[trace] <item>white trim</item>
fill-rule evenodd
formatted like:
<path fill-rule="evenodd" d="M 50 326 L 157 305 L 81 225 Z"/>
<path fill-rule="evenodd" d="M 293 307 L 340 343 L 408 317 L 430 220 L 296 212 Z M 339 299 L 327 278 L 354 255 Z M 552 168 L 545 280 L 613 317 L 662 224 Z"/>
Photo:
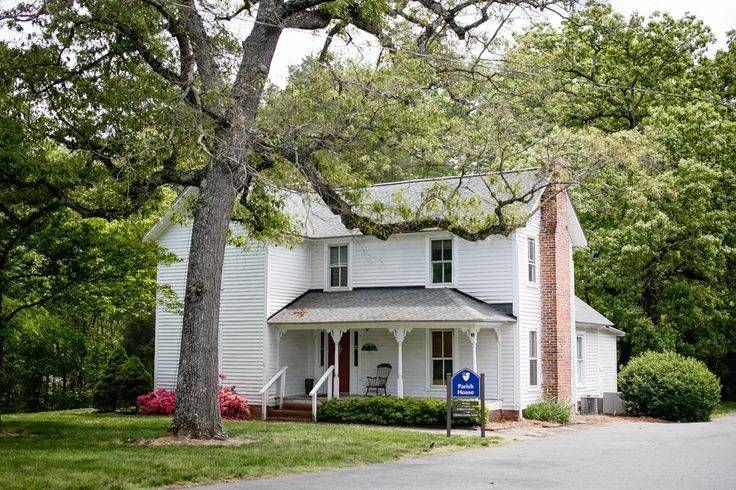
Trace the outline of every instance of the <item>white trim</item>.
<path fill-rule="evenodd" d="M 586 380 L 585 381 L 586 359 L 586 336 L 585 332 L 576 332 L 575 352 L 575 371 L 576 387 L 584 387 Z M 581 339 L 582 358 L 578 358 L 577 339 Z M 582 378 L 580 375 L 582 369 Z"/>
<path fill-rule="evenodd" d="M 349 240 L 325 240 L 323 246 L 323 253 L 324 257 L 323 261 L 324 287 L 324 291 L 328 292 L 341 291 L 349 291 L 353 289 L 352 281 L 353 273 L 353 243 Z M 331 287 L 330 266 L 330 248 L 337 246 L 347 246 L 348 261 L 347 266 L 348 272 L 347 287 Z"/>
<path fill-rule="evenodd" d="M 458 244 L 455 236 L 446 232 L 436 232 L 425 235 L 425 286 L 428 288 L 456 288 L 458 260 Z M 452 280 L 448 283 L 432 283 L 432 276 L 431 242 L 438 240 L 452 240 Z"/>
<path fill-rule="evenodd" d="M 458 367 L 458 348 L 459 344 L 457 335 L 458 329 L 456 328 L 444 327 L 446 328 L 435 328 L 426 330 L 425 339 L 426 339 L 425 344 L 426 374 L 425 386 L 428 391 L 443 391 L 446 389 L 444 384 L 442 385 L 434 385 L 432 377 L 433 363 L 431 338 L 434 331 L 448 331 L 452 332 L 452 346 L 453 350 L 451 359 L 452 363 L 453 373 Z"/>
<path fill-rule="evenodd" d="M 540 349 L 541 345 L 540 336 L 540 329 L 536 328 L 530 328 L 528 331 L 528 347 L 530 351 L 531 344 L 531 334 L 535 333 L 535 343 L 536 357 L 532 358 L 529 351 L 526 356 L 529 365 L 529 369 L 527 381 L 527 386 L 533 390 L 541 388 L 541 364 Z M 536 384 L 531 384 L 531 361 L 536 360 Z"/>

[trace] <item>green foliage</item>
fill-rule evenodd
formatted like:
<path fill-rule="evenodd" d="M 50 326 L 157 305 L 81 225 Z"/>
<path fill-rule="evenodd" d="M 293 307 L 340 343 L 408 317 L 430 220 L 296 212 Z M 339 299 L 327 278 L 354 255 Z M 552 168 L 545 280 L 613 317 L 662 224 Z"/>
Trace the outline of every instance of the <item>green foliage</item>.
<path fill-rule="evenodd" d="M 670 352 L 659 353 L 647 352 L 631 360 L 620 372 L 618 382 L 623 395 L 625 409 L 628 414 L 638 416 L 648 416 L 681 422 L 707 421 L 720 400 L 721 387 L 717 377 L 702 362 Z"/>
<path fill-rule="evenodd" d="M 543 399 L 527 406 L 523 411 L 523 417 L 527 419 L 538 420 L 566 424 L 571 421 L 571 409 L 570 405 L 553 399 Z"/>
<path fill-rule="evenodd" d="M 129 357 L 121 347 L 117 347 L 111 353 L 97 383 L 94 388 L 92 396 L 92 406 L 102 412 L 111 412 L 116 410 L 135 406 L 137 397 L 146 393 L 151 389 L 152 383 L 151 375 L 147 372 L 140 359 L 136 356 Z"/>
<path fill-rule="evenodd" d="M 102 412 L 113 412 L 119 407 L 118 403 L 120 398 L 120 386 L 119 381 L 122 368 L 128 359 L 126 353 L 120 346 L 113 350 L 108 359 L 98 381 L 94 388 L 92 396 L 92 406 Z"/>
<path fill-rule="evenodd" d="M 318 420 L 326 422 L 353 423 L 418 427 L 436 427 L 445 425 L 447 405 L 444 399 L 418 398 L 398 398 L 390 396 L 386 397 L 371 397 L 340 399 L 335 399 L 322 402 L 318 408 Z M 453 419 L 453 425 L 458 427 L 478 424 L 480 420 L 476 417 L 465 419 Z"/>
<path fill-rule="evenodd" d="M 144 394 L 151 390 L 152 386 L 152 377 L 137 356 L 131 356 L 120 366 L 116 378 L 118 394 L 117 406 L 121 408 L 134 407 L 139 396 Z"/>

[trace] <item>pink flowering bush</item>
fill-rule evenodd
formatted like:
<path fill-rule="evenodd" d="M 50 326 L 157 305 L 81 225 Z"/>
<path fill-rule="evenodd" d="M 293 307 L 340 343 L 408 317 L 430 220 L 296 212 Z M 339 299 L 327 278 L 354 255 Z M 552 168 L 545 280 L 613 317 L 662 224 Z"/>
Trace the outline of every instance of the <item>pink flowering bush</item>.
<path fill-rule="evenodd" d="M 143 415 L 172 415 L 175 409 L 176 403 L 176 392 L 160 388 L 137 398 L 137 405 L 139 413 Z M 231 385 L 220 387 L 219 395 L 219 399 L 221 415 L 225 418 L 242 420 L 248 418 L 250 412 L 248 400 L 235 392 L 235 387 Z"/>
<path fill-rule="evenodd" d="M 246 398 L 236 393 L 234 386 L 230 385 L 221 387 L 219 393 L 220 410 L 223 417 L 229 419 L 246 419 L 250 414 L 249 404 Z"/>
<path fill-rule="evenodd" d="M 176 401 L 176 393 L 173 391 L 167 390 L 163 388 L 158 389 L 138 397 L 136 404 L 140 413 L 143 415 L 170 415 L 174 412 Z"/>

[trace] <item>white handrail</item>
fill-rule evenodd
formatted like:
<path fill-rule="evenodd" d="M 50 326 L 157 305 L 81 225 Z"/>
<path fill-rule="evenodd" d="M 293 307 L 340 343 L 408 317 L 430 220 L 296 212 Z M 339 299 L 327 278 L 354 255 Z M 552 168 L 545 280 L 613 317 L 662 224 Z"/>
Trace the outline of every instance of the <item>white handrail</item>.
<path fill-rule="evenodd" d="M 279 408 L 283 408 L 283 400 L 285 393 L 285 374 L 289 366 L 284 366 L 258 391 L 261 396 L 261 419 L 266 420 L 268 391 L 275 382 L 276 380 L 281 379 L 279 392 Z"/>
<path fill-rule="evenodd" d="M 335 365 L 330 365 L 325 372 L 317 382 L 309 394 L 312 398 L 312 417 L 313 421 L 317 421 L 317 394 L 322 385 L 325 381 L 329 379 L 335 368 Z M 327 387 L 327 399 L 332 399 L 332 382 L 328 382 Z"/>

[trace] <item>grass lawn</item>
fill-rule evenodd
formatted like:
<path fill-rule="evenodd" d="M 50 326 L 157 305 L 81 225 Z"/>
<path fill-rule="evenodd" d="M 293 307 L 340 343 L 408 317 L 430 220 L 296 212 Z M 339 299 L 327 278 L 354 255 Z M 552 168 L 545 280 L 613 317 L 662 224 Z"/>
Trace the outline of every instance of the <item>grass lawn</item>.
<path fill-rule="evenodd" d="M 736 414 L 736 401 L 723 401 L 722 403 L 721 401 L 712 414 L 713 417 L 717 417 L 732 414 Z"/>
<path fill-rule="evenodd" d="M 255 442 L 244 446 L 155 446 L 133 445 L 127 441 L 161 436 L 170 423 L 170 418 L 95 414 L 87 409 L 33 414 L 4 415 L 2 419 L 4 430 L 12 435 L 0 435 L 0 488 L 92 488 L 107 487 L 124 488 L 149 487 L 188 482 L 202 482 L 226 478 L 251 478 L 371 463 L 436 452 L 501 444 L 498 438 L 447 437 L 433 433 L 361 426 L 267 422 L 255 421 L 225 423 L 229 435 L 252 438 Z M 434 450 L 428 447 L 433 440 L 435 444 Z"/>

